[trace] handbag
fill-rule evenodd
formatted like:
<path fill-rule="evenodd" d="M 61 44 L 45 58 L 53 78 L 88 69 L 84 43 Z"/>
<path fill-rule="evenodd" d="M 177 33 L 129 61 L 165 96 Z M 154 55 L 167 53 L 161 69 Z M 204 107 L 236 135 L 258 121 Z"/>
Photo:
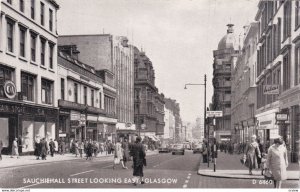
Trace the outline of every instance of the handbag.
<path fill-rule="evenodd" d="M 116 157 L 114 159 L 114 164 L 120 164 L 120 158 Z"/>
<path fill-rule="evenodd" d="M 264 178 L 267 180 L 274 180 L 274 178 L 270 170 L 266 169 L 264 173 Z"/>
<path fill-rule="evenodd" d="M 246 155 L 243 155 L 240 160 L 241 164 L 245 165 L 246 161 Z"/>

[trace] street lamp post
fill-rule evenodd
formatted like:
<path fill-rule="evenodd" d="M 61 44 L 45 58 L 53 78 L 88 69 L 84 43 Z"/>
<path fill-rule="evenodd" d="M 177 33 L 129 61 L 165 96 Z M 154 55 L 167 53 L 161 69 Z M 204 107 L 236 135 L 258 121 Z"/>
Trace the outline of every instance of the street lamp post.
<path fill-rule="evenodd" d="M 208 136 L 207 137 L 208 144 L 209 146 L 209 130 L 207 130 L 206 123 L 206 88 L 207 76 L 205 73 L 204 78 L 204 84 L 190 84 L 192 83 L 185 84 L 184 90 L 185 89 L 187 89 L 187 86 L 190 85 L 203 85 L 204 87 L 204 135 Z M 208 160 L 208 168 L 209 166 L 209 158 Z M 208 151 L 208 158 L 209 156 L 209 149 Z"/>

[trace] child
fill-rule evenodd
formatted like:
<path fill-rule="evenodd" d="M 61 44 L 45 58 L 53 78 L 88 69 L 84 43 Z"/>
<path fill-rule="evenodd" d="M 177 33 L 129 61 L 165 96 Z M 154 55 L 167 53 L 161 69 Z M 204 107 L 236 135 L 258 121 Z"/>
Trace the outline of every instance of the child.
<path fill-rule="evenodd" d="M 267 154 L 266 153 L 262 153 L 261 164 L 260 166 L 261 170 L 261 175 L 264 175 L 264 172 L 266 168 L 266 164 Z"/>

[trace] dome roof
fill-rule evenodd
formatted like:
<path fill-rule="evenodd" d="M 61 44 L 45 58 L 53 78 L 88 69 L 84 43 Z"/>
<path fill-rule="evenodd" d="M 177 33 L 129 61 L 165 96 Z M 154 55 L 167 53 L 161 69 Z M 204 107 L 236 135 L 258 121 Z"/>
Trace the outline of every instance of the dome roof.
<path fill-rule="evenodd" d="M 231 24 L 226 25 L 228 26 L 227 33 L 220 41 L 218 45 L 218 50 L 226 49 L 231 48 L 236 49 L 237 46 L 235 37 L 233 27 L 235 25 Z"/>

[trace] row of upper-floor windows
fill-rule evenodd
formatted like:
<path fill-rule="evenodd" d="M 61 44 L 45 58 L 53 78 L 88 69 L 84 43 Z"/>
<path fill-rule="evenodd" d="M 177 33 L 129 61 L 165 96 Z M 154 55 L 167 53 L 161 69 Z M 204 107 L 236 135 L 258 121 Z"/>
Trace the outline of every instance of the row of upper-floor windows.
<path fill-rule="evenodd" d="M 99 95 L 96 96 L 97 92 L 96 90 L 90 87 L 84 86 L 76 82 L 69 84 L 72 88 L 67 89 L 69 90 L 68 92 L 70 100 L 76 103 L 81 103 L 89 106 L 102 108 L 102 93 L 100 90 Z M 67 99 L 65 97 L 67 88 L 64 77 L 63 79 L 62 77 L 60 80 L 60 91 L 61 99 L 63 100 Z M 82 95 L 82 102 L 80 99 L 81 91 L 83 88 Z"/>
<path fill-rule="evenodd" d="M 37 9 L 39 5 L 39 19 L 40 25 L 45 27 L 46 19 L 46 11 L 47 13 L 46 7 L 44 2 L 36 0 L 6 0 L 6 2 L 13 6 L 14 5 L 16 6 L 18 10 L 24 14 L 27 14 L 26 11 L 28 10 L 28 15 L 30 15 L 30 18 L 34 20 L 37 20 Z M 48 27 L 49 31 L 53 32 L 54 22 L 54 13 L 53 9 L 49 8 L 48 9 L 47 17 L 48 19 Z M 27 6 L 28 8 L 27 10 L 26 8 Z"/>
<path fill-rule="evenodd" d="M 116 113 L 116 102 L 115 98 L 107 96 L 106 94 L 104 97 L 104 109 L 107 114 L 111 115 L 115 115 Z"/>
<path fill-rule="evenodd" d="M 23 25 L 9 18 L 6 18 L 6 32 L 2 31 L 1 37 L 5 36 L 6 42 L 4 50 L 15 55 L 17 55 L 21 58 L 28 59 L 32 62 L 37 63 L 39 62 L 41 66 L 45 67 L 47 63 L 50 70 L 54 68 L 54 48 L 56 45 L 40 35 L 33 31 L 27 28 Z M 4 23 L 1 23 L 2 27 L 4 26 Z M 39 57 L 37 56 L 39 53 Z"/>
<path fill-rule="evenodd" d="M 272 28 L 266 36 L 266 39 L 258 49 L 257 52 L 257 76 L 259 76 L 266 67 L 268 65 L 280 54 L 281 46 L 281 18 L 278 18 L 278 20 L 277 24 L 272 26 Z"/>
<path fill-rule="evenodd" d="M 298 29 L 300 25 L 300 8 L 299 1 L 293 1 L 288 0 L 284 1 L 280 1 L 280 5 L 283 4 L 283 23 L 282 27 L 283 27 L 282 31 L 283 31 L 282 35 L 283 39 L 284 40 L 290 36 L 291 35 L 292 25 L 291 26 L 292 20 L 292 14 L 293 8 L 294 6 L 295 14 L 295 19 L 294 17 L 295 23 L 295 29 Z M 270 21 L 271 23 L 274 19 L 274 15 L 281 6 L 278 6 L 278 2 L 276 1 L 266 1 L 265 3 L 264 1 L 264 6 L 260 20 L 260 33 L 261 35 L 265 32 L 267 31 Z"/>
<path fill-rule="evenodd" d="M 42 104 L 47 104 L 52 105 L 53 103 L 53 99 L 54 95 L 53 92 L 54 86 L 54 82 L 45 78 L 41 77 L 41 87 L 38 88 L 37 77 L 38 79 L 37 75 L 35 75 L 25 72 L 21 72 L 21 74 L 16 74 L 16 72 L 14 69 L 1 65 L 0 66 L 0 98 L 7 98 L 7 93 L 8 95 L 11 90 L 4 90 L 4 86 L 7 81 L 10 81 L 15 82 L 16 80 L 16 75 L 21 75 L 20 81 L 21 80 L 20 86 L 21 84 L 21 95 L 16 95 L 22 100 L 33 102 L 37 103 L 38 93 L 40 92 L 40 96 Z"/>

